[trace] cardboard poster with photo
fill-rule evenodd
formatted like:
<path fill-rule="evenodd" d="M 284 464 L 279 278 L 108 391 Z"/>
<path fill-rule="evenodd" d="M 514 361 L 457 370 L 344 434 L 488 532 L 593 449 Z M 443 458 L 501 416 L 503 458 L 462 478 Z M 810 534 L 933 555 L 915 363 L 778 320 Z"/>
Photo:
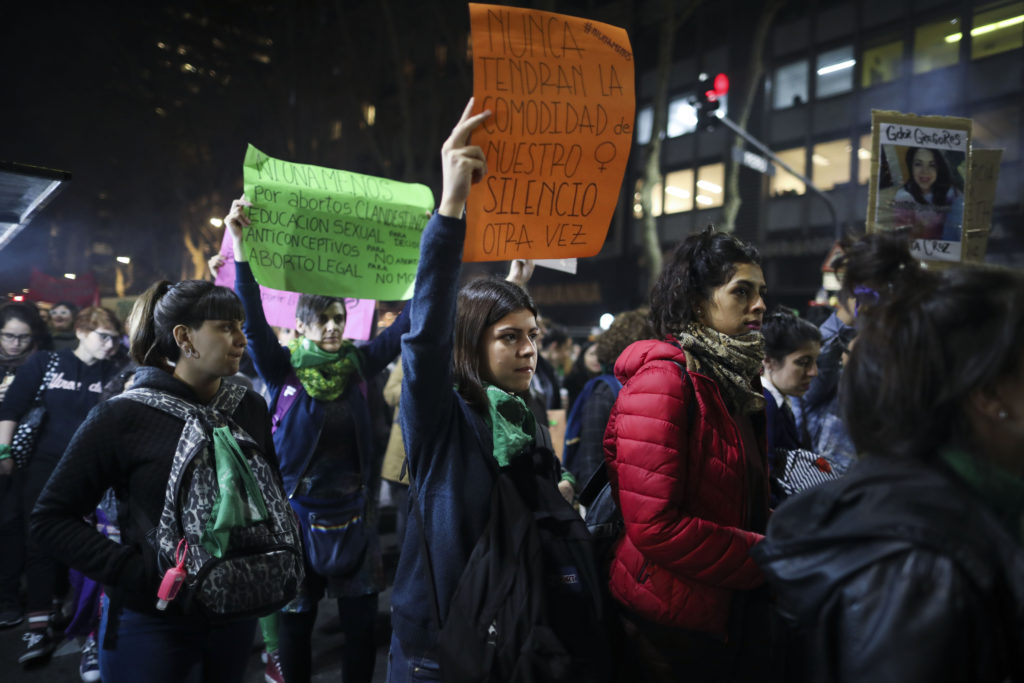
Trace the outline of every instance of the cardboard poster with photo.
<path fill-rule="evenodd" d="M 968 252 L 965 207 L 970 188 L 971 120 L 965 118 L 925 116 L 874 110 L 872 114 L 872 172 L 869 184 L 868 231 L 909 229 L 914 239 L 913 250 L 921 260 L 960 263 Z"/>

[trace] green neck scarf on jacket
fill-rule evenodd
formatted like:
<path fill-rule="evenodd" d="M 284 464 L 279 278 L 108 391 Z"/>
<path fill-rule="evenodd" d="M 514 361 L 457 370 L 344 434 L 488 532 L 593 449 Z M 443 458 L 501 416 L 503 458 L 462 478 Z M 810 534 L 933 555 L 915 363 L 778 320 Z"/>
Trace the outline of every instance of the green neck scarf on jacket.
<path fill-rule="evenodd" d="M 985 500 L 1014 538 L 1024 545 L 1024 480 L 996 465 L 981 459 L 965 451 L 956 449 L 945 449 L 940 454 L 941 459 L 952 468 L 956 475 Z"/>
<path fill-rule="evenodd" d="M 485 390 L 488 401 L 488 413 L 486 419 L 492 431 L 494 456 L 501 467 L 508 466 L 514 458 L 535 444 L 536 420 L 524 400 L 493 385 L 485 385 Z"/>
<path fill-rule="evenodd" d="M 361 353 L 353 343 L 347 340 L 343 341 L 342 346 L 337 352 L 326 352 L 306 337 L 300 337 L 289 342 L 288 347 L 291 352 L 290 361 L 303 387 L 313 399 L 332 402 L 343 394 L 353 373 L 361 377 Z"/>

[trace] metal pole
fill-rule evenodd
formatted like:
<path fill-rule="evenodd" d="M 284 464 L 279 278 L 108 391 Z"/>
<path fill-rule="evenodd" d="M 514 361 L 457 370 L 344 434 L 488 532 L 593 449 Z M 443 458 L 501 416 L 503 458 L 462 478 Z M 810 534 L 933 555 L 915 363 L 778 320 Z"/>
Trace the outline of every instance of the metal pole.
<path fill-rule="evenodd" d="M 734 132 L 771 159 L 782 168 L 805 183 L 807 187 L 824 200 L 831 215 L 836 241 L 841 241 L 842 235 L 835 207 L 832 201 L 823 191 L 816 187 L 810 179 L 799 173 L 783 161 L 770 149 L 729 118 L 723 114 L 714 116 Z"/>

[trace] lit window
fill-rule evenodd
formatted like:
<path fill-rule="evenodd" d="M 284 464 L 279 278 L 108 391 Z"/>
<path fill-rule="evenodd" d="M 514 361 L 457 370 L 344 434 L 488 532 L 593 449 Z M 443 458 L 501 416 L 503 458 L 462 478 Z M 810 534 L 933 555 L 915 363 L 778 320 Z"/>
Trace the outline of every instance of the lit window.
<path fill-rule="evenodd" d="M 774 82 L 773 105 L 776 110 L 808 102 L 808 81 L 809 69 L 807 60 L 803 60 L 795 63 L 780 67 L 775 71 Z"/>
<path fill-rule="evenodd" d="M 653 124 L 653 109 L 650 105 L 639 110 L 636 117 L 636 121 L 637 143 L 641 145 L 648 144 L 651 139 L 651 135 Z"/>
<path fill-rule="evenodd" d="M 375 105 L 368 103 L 364 103 L 362 106 L 362 113 L 365 124 L 372 127 L 375 123 L 375 118 L 376 112 Z"/>
<path fill-rule="evenodd" d="M 725 168 L 723 163 L 699 167 L 697 174 L 695 203 L 697 208 L 702 209 L 722 206 L 724 195 Z"/>
<path fill-rule="evenodd" d="M 663 193 L 662 184 L 660 181 L 652 187 L 651 198 L 651 215 L 655 217 L 662 215 L 663 203 Z M 644 216 L 642 202 L 642 190 L 644 186 L 644 178 L 639 178 L 636 182 L 634 192 L 634 217 L 641 220 Z"/>
<path fill-rule="evenodd" d="M 853 74 L 856 61 L 853 56 L 853 46 L 845 46 L 840 48 L 827 51 L 818 55 L 816 65 L 816 97 L 820 98 L 840 94 L 852 90 L 853 84 Z"/>
<path fill-rule="evenodd" d="M 858 184 L 863 185 L 868 184 L 871 172 L 871 163 L 872 153 L 871 148 L 872 138 L 871 134 L 861 135 L 857 155 L 858 163 L 857 180 Z"/>
<path fill-rule="evenodd" d="M 1017 161 L 1020 157 L 1020 134 L 1022 122 L 1022 108 L 1018 105 L 1013 105 L 992 110 L 972 114 L 973 123 L 972 134 L 972 142 L 983 148 L 1001 148 L 1003 152 L 1002 161 Z"/>
<path fill-rule="evenodd" d="M 779 168 L 774 175 L 770 177 L 770 196 L 775 197 L 794 194 L 803 195 L 806 190 L 805 184 L 783 168 Z M 806 176 L 806 165 L 805 156 L 806 148 L 800 147 L 776 152 L 777 156 L 789 166 L 801 174 Z"/>
<path fill-rule="evenodd" d="M 336 141 L 341 139 L 342 133 L 342 120 L 333 120 L 330 125 L 330 131 L 329 136 L 331 141 Z"/>
<path fill-rule="evenodd" d="M 975 13 L 971 33 L 971 58 L 977 59 L 1024 47 L 1024 2 L 1016 2 L 981 11 Z"/>
<path fill-rule="evenodd" d="M 816 186 L 825 191 L 834 189 L 837 185 L 842 185 L 850 182 L 850 170 L 851 156 L 854 151 L 849 139 L 843 139 L 821 143 L 814 145 L 811 159 L 813 171 L 812 178 Z"/>
<path fill-rule="evenodd" d="M 665 177 L 664 202 L 664 213 L 669 214 L 690 211 L 694 208 L 694 173 L 692 169 L 686 169 L 668 173 Z"/>
<path fill-rule="evenodd" d="M 669 103 L 668 107 L 667 136 L 670 138 L 678 137 L 685 134 L 694 132 L 696 130 L 697 118 L 696 111 L 691 101 L 691 96 L 687 96 L 674 99 Z"/>
<path fill-rule="evenodd" d="M 919 74 L 953 65 L 958 62 L 959 46 L 959 33 L 962 27 L 958 17 L 948 20 L 936 22 L 918 27 L 915 31 L 913 73 Z"/>
<path fill-rule="evenodd" d="M 903 53 L 904 45 L 902 41 L 895 41 L 864 50 L 862 64 L 862 77 L 861 84 L 864 88 L 893 81 L 902 75 Z"/>

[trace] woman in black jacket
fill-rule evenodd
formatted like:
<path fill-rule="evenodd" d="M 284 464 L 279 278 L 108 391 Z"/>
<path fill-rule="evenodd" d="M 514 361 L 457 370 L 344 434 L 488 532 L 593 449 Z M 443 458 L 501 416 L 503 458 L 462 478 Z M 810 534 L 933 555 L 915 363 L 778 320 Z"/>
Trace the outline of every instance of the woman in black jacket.
<path fill-rule="evenodd" d="M 39 499 L 32 516 L 32 533 L 42 548 L 103 585 L 106 595 L 100 629 L 100 670 L 104 683 L 204 681 L 222 683 L 242 681 L 253 640 L 256 618 L 214 624 L 181 596 L 160 608 L 156 601 L 163 573 L 146 533 L 161 518 L 172 465 L 185 422 L 175 416 L 134 400 L 120 398 L 99 404 L 79 428 Z M 246 345 L 241 304 L 232 291 L 202 280 L 177 283 L 158 282 L 139 299 L 133 312 L 132 357 L 139 365 L 132 389 L 144 388 L 185 400 L 200 410 L 226 390 L 222 380 L 235 374 Z M 266 403 L 258 394 L 247 389 L 229 419 L 252 439 L 257 447 L 277 469 Z M 97 507 L 107 489 L 112 487 L 119 503 L 122 545 L 112 541 L 82 519 Z"/>
<path fill-rule="evenodd" d="M 863 459 L 844 477 L 791 497 L 773 514 L 765 541 L 752 550 L 777 593 L 780 610 L 794 623 L 801 671 L 790 672 L 789 680 L 838 681 L 1024 681 L 1024 525 L 1024 276 L 1018 271 L 972 266 L 937 272 L 923 270 L 901 237 L 878 234 L 866 238 L 880 271 L 888 274 L 873 304 L 859 308 L 858 337 L 843 378 L 841 397 L 848 429 Z"/>

